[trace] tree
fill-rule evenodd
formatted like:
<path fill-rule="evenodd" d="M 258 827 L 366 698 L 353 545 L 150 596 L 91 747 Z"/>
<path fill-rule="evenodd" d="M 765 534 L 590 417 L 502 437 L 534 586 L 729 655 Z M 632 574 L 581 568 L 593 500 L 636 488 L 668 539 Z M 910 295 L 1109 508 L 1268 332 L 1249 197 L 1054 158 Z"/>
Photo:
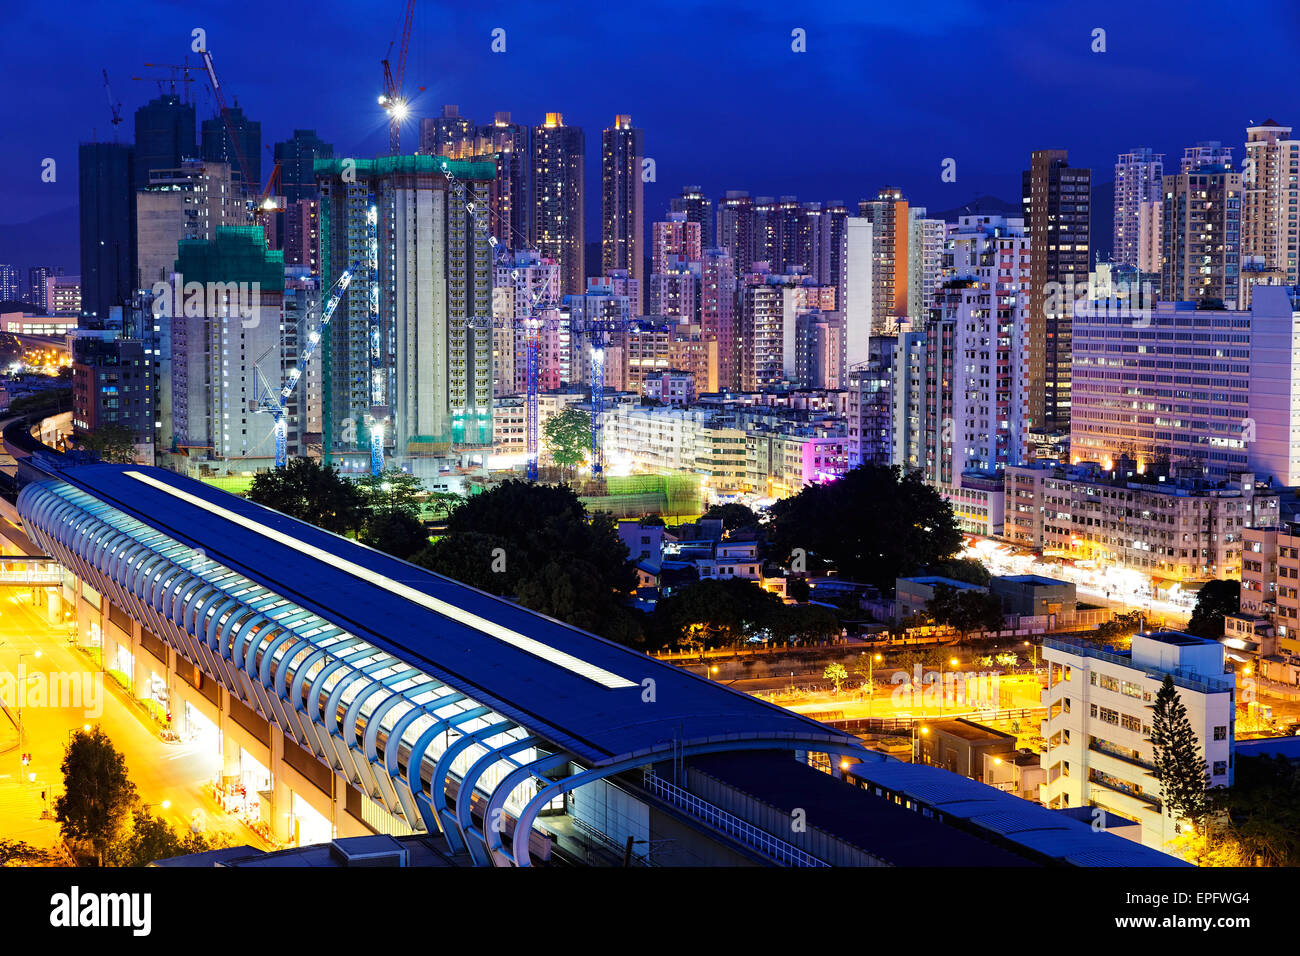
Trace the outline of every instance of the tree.
<path fill-rule="evenodd" d="M 85 437 L 84 447 L 105 463 L 127 464 L 134 463 L 135 457 L 134 436 L 130 429 L 115 423 L 103 424 Z"/>
<path fill-rule="evenodd" d="M 823 678 L 832 681 L 834 688 L 834 692 L 837 696 L 843 683 L 847 678 L 847 671 L 843 664 L 836 662 L 828 665 L 823 672 Z"/>
<path fill-rule="evenodd" d="M 63 865 L 63 861 L 58 854 L 52 851 L 32 846 L 23 841 L 0 839 L 0 867 L 11 866 L 58 866 Z"/>
<path fill-rule="evenodd" d="M 65 790 L 55 801 L 55 815 L 60 824 L 61 833 L 66 840 L 90 844 L 102 866 L 105 852 L 117 837 L 137 799 L 135 786 L 128 778 L 125 760 L 97 724 L 90 732 L 78 729 L 67 747 L 62 765 Z"/>
<path fill-rule="evenodd" d="M 408 560 L 429 545 L 429 535 L 418 517 L 403 509 L 371 515 L 362 532 L 361 540 L 367 545 L 404 560 Z"/>
<path fill-rule="evenodd" d="M 257 473 L 246 496 L 251 500 L 339 535 L 352 534 L 362 528 L 366 519 L 366 501 L 361 491 L 354 482 L 340 475 L 332 466 L 319 464 L 307 458 L 294 458 L 285 467 Z"/>
<path fill-rule="evenodd" d="M 811 592 L 810 585 L 805 577 L 789 577 L 787 580 L 787 595 L 790 599 L 801 602 L 808 602 Z"/>
<path fill-rule="evenodd" d="M 817 605 L 795 606 L 782 604 L 773 607 L 768 627 L 773 637 L 797 643 L 828 640 L 840 636 L 843 629 L 838 617 L 831 609 Z"/>
<path fill-rule="evenodd" d="M 445 519 L 461 504 L 466 500 L 466 496 L 451 492 L 434 492 L 429 495 L 428 502 L 428 508 L 433 517 Z"/>
<path fill-rule="evenodd" d="M 1240 580 L 1216 580 L 1208 582 L 1202 586 L 1197 595 L 1197 600 L 1187 627 L 1187 633 L 1214 640 L 1224 637 L 1224 615 L 1237 614 L 1240 610 Z"/>
<path fill-rule="evenodd" d="M 658 603 L 655 612 L 655 622 L 664 635 L 665 642 L 704 649 L 737 644 L 766 632 L 770 628 L 783 605 L 779 598 L 744 578 L 712 579 L 706 578 L 683 587 Z"/>
<path fill-rule="evenodd" d="M 1211 808 L 1227 816 L 1226 823 L 1219 817 L 1209 829 L 1211 836 L 1231 841 L 1239 849 L 1244 865 L 1291 867 L 1300 865 L 1300 767 L 1281 756 L 1248 756 L 1236 755 L 1232 788 L 1215 788 L 1208 794 Z"/>
<path fill-rule="evenodd" d="M 843 577 L 891 590 L 897 577 L 911 574 L 955 555 L 962 540 L 950 505 L 915 472 L 904 474 L 897 468 L 871 464 L 854 468 L 836 481 L 808 486 L 794 496 L 777 501 L 770 509 L 770 540 L 775 554 L 789 554 L 800 547 L 810 556 L 831 561 Z"/>
<path fill-rule="evenodd" d="M 400 514 L 406 514 L 418 519 L 421 511 L 421 500 L 425 493 L 423 484 L 419 478 L 398 468 L 387 468 L 377 475 L 367 475 L 354 481 L 361 494 L 365 506 L 371 516 Z"/>
<path fill-rule="evenodd" d="M 1201 748 L 1171 676 L 1167 674 L 1154 703 L 1150 736 L 1156 779 L 1160 786 L 1165 811 L 1173 818 L 1186 818 L 1196 823 L 1207 813 L 1206 791 L 1210 778 Z"/>
<path fill-rule="evenodd" d="M 1096 639 L 1111 642 L 1117 641 L 1121 642 L 1132 637 L 1142 625 L 1142 611 L 1134 610 L 1127 612 L 1114 614 L 1111 620 L 1098 625 L 1095 633 Z"/>
<path fill-rule="evenodd" d="M 963 642 L 971 631 L 994 630 L 1000 629 L 1004 621 L 1003 609 L 998 596 L 974 589 L 958 589 L 941 583 L 935 585 L 934 596 L 926 603 L 926 611 L 936 624 L 952 627 L 959 632 L 959 640 Z"/>
<path fill-rule="evenodd" d="M 510 597 L 524 606 L 613 639 L 640 632 L 622 603 L 636 587 L 636 574 L 610 515 L 602 513 L 589 515 L 571 488 L 509 480 L 465 500 L 448 518 L 444 536 L 412 557 L 414 563 L 495 594 Z"/>
<path fill-rule="evenodd" d="M 732 531 L 742 528 L 756 527 L 759 522 L 759 517 L 753 510 L 742 504 L 731 502 L 732 503 L 717 504 L 710 506 L 702 517 L 706 519 L 722 519 L 724 531 Z"/>
<path fill-rule="evenodd" d="M 571 406 L 548 419 L 543 428 L 543 435 L 553 461 L 559 466 L 574 469 L 583 462 L 591 446 L 591 414 Z"/>
<path fill-rule="evenodd" d="M 955 580 L 988 588 L 992 578 L 991 573 L 983 563 L 975 559 L 969 558 L 952 558 L 940 562 L 930 569 L 930 573 Z"/>
<path fill-rule="evenodd" d="M 210 850 L 229 844 L 228 838 L 221 836 L 211 839 L 201 834 L 191 833 L 179 834 L 165 821 L 154 816 L 145 808 L 134 812 L 132 826 L 110 846 L 105 856 L 106 865 L 117 867 L 145 867 L 156 861 Z"/>

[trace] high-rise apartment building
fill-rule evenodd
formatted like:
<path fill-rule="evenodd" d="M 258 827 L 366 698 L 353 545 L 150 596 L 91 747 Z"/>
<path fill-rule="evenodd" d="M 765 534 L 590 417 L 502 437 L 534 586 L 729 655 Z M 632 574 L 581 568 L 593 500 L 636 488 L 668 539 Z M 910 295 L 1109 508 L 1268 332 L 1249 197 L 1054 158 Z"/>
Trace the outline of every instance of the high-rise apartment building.
<path fill-rule="evenodd" d="M 581 127 L 565 126 L 561 112 L 546 113 L 545 123 L 532 129 L 530 199 L 532 204 L 531 245 L 544 257 L 554 259 L 560 266 L 562 294 L 580 293 L 585 287 L 585 137 Z"/>
<path fill-rule="evenodd" d="M 283 217 L 284 224 L 281 236 L 286 266 L 304 266 L 314 275 L 320 275 L 321 255 L 320 214 L 320 198 L 304 198 L 287 204 Z"/>
<path fill-rule="evenodd" d="M 1236 309 L 1240 303 L 1242 202 L 1242 176 L 1222 163 L 1206 162 L 1196 165 L 1189 157 L 1184 159 L 1183 172 L 1164 177 L 1161 234 L 1162 250 L 1161 297 L 1171 301 L 1219 300 L 1227 309 Z M 1207 147 L 1194 147 L 1187 151 L 1199 155 Z"/>
<path fill-rule="evenodd" d="M 174 297 L 165 309 L 155 309 L 158 320 L 171 323 L 171 414 L 161 430 L 164 447 L 186 452 L 188 462 L 246 471 L 275 464 L 274 419 L 256 409 L 275 394 L 297 360 L 297 328 L 290 334 L 284 318 L 284 269 L 282 252 L 267 250 L 262 228 L 254 226 L 218 227 L 213 239 L 183 239 L 179 242 L 175 270 L 206 290 L 201 307 L 187 298 L 182 306 Z M 291 455 L 300 453 L 300 394 L 291 395 L 285 418 Z"/>
<path fill-rule="evenodd" d="M 63 267 L 41 266 L 33 266 L 28 268 L 28 293 L 25 300 L 34 306 L 47 311 L 51 311 L 48 293 L 48 281 L 51 277 L 63 275 Z M 4 300 L 4 296 L 0 293 L 0 301 Z"/>
<path fill-rule="evenodd" d="M 740 389 L 740 342 L 736 318 L 736 285 L 735 262 L 726 249 L 709 249 L 703 253 L 701 264 L 700 299 L 700 323 L 705 339 L 717 342 L 719 388 L 726 390 Z"/>
<path fill-rule="evenodd" d="M 670 199 L 670 211 L 676 213 L 685 213 L 687 221 L 698 223 L 700 227 L 702 246 L 706 248 L 714 248 L 715 224 L 712 201 L 704 193 L 701 186 L 691 185 L 683 187 L 681 195 Z"/>
<path fill-rule="evenodd" d="M 756 260 L 755 215 L 754 202 L 748 192 L 740 190 L 728 190 L 717 206 L 716 220 L 717 224 L 716 235 L 717 246 L 728 251 L 735 265 L 737 276 L 748 273 Z"/>
<path fill-rule="evenodd" d="M 474 124 L 467 118 L 460 116 L 458 105 L 443 105 L 440 116 L 421 118 L 419 126 L 419 154 L 434 155 L 454 159 L 469 159 L 475 155 L 477 140 L 477 132 Z"/>
<path fill-rule="evenodd" d="M 930 311 L 936 307 L 935 296 L 939 288 L 943 266 L 946 229 L 946 223 L 939 219 L 927 218 L 925 207 L 911 207 L 909 211 L 909 250 L 908 313 L 915 326 L 923 328 L 930 315 Z"/>
<path fill-rule="evenodd" d="M 255 195 L 260 192 L 262 185 L 262 138 L 261 123 L 249 119 L 237 104 L 227 111 L 230 125 L 234 132 L 234 141 L 224 119 L 219 116 L 203 121 L 201 125 L 201 157 L 204 161 L 224 163 L 230 166 L 240 181 L 245 192 Z"/>
<path fill-rule="evenodd" d="M 136 287 L 136 196 L 133 146 L 115 143 L 82 143 L 79 148 L 78 188 L 79 192 L 80 249 L 83 325 L 103 328 L 112 307 L 130 304 Z"/>
<path fill-rule="evenodd" d="M 836 199 L 824 204 L 821 213 L 822 238 L 820 245 L 820 264 L 813 274 L 816 281 L 823 285 L 837 286 L 837 302 L 842 304 L 844 300 L 844 270 L 847 221 L 851 213 L 843 201 Z"/>
<path fill-rule="evenodd" d="M 665 221 L 655 222 L 652 226 L 652 273 L 664 272 L 670 257 L 680 257 L 690 261 L 699 262 L 702 257 L 701 228 L 699 224 L 688 220 L 687 214 L 670 212 Z"/>
<path fill-rule="evenodd" d="M 496 237 L 509 251 L 526 249 L 528 243 L 530 206 L 528 198 L 530 161 L 528 128 L 512 121 L 510 111 L 497 111 L 492 124 L 479 127 L 477 133 L 476 159 L 494 157 L 497 167 L 497 175 L 489 189 L 490 224 Z"/>
<path fill-rule="evenodd" d="M 295 129 L 291 138 L 274 144 L 274 158 L 280 165 L 278 194 L 283 196 L 287 205 L 301 201 L 315 199 L 318 195 L 318 188 L 315 177 L 314 162 L 318 159 L 327 159 L 333 157 L 333 146 L 320 138 L 314 130 Z"/>
<path fill-rule="evenodd" d="M 1158 199 L 1154 201 L 1145 201 L 1139 204 L 1138 219 L 1138 244 L 1136 268 L 1142 273 L 1152 274 L 1158 277 L 1161 271 L 1161 266 L 1163 227 L 1163 201 Z"/>
<path fill-rule="evenodd" d="M 639 281 L 644 280 L 644 185 L 642 171 L 644 156 L 644 131 L 632 126 L 630 116 L 621 114 L 615 117 L 614 125 L 602 131 L 601 148 L 601 267 L 603 275 L 617 269 L 626 270 Z M 641 313 L 642 303 L 638 300 L 635 304 L 636 312 Z"/>
<path fill-rule="evenodd" d="M 937 429 L 939 447 L 933 457 L 944 463 L 941 473 L 926 476 L 938 484 L 957 484 L 966 472 L 995 473 L 1024 460 L 1028 435 L 1028 376 L 1022 344 L 1028 322 L 1027 290 L 1031 268 L 1029 243 L 1022 220 L 988 216 L 962 216 L 957 224 L 949 226 L 943 271 L 943 288 L 936 296 L 936 320 L 926 329 L 928 340 L 951 349 L 951 359 L 943 357 L 932 374 L 934 394 L 951 391 L 942 404 L 951 408 L 950 418 Z M 949 368 L 950 378 L 937 372 Z"/>
<path fill-rule="evenodd" d="M 140 189 L 148 185 L 151 173 L 156 170 L 179 168 L 184 161 L 195 159 L 199 156 L 196 141 L 196 116 L 193 104 L 182 102 L 175 94 L 165 94 L 158 97 L 136 110 L 134 118 L 135 160 L 133 188 Z"/>
<path fill-rule="evenodd" d="M 17 302 L 24 301 L 20 279 L 20 273 L 18 267 L 10 264 L 0 264 L 0 301 L 10 301 Z"/>
<path fill-rule="evenodd" d="M 136 212 L 138 288 L 148 291 L 157 282 L 167 282 L 174 271 L 178 242 L 183 239 L 214 239 L 218 227 L 249 224 L 247 207 L 237 185 L 237 177 L 227 163 L 188 160 L 177 167 L 152 170 L 145 186 L 136 195 Z"/>
<path fill-rule="evenodd" d="M 1140 209 L 1143 203 L 1159 202 L 1162 194 L 1163 172 L 1163 154 L 1155 152 L 1148 147 L 1138 147 L 1118 155 L 1115 166 L 1112 260 L 1117 264 L 1138 267 L 1142 252 L 1140 221 Z"/>
<path fill-rule="evenodd" d="M 860 201 L 858 215 L 872 223 L 872 307 L 873 323 L 881 333 L 886 332 L 908 313 L 910 222 L 908 202 L 897 187 L 885 187 L 879 190 L 876 199 Z"/>
<path fill-rule="evenodd" d="M 1086 289 L 1090 264 L 1091 170 L 1070 167 L 1066 150 L 1039 150 L 1032 152 L 1030 168 L 1022 173 L 1022 197 L 1031 253 L 1030 307 L 1026 339 L 1029 358 L 1029 410 L 1032 429 L 1042 432 L 1056 432 L 1069 427 L 1071 403 L 1071 321 L 1076 289 Z"/>
<path fill-rule="evenodd" d="M 1243 170 L 1243 199 L 1241 223 L 1241 253 L 1244 263 L 1248 258 L 1265 270 L 1275 270 L 1284 284 L 1292 286 L 1300 284 L 1300 140 L 1292 137 L 1292 128 L 1270 120 L 1247 129 L 1246 158 Z"/>
<path fill-rule="evenodd" d="M 421 475 L 443 460 L 483 454 L 492 444 L 493 298 L 492 255 L 486 205 L 488 186 L 497 172 L 493 163 L 455 161 L 417 154 L 357 161 L 344 180 L 342 164 L 335 159 L 315 163 L 322 203 L 322 287 L 328 289 L 344 268 L 369 261 L 372 216 L 378 265 L 377 288 L 365 271 L 352 283 L 329 328 L 322 349 L 323 398 L 322 419 L 324 454 L 354 460 L 368 447 L 373 428 L 382 427 L 395 457 Z"/>

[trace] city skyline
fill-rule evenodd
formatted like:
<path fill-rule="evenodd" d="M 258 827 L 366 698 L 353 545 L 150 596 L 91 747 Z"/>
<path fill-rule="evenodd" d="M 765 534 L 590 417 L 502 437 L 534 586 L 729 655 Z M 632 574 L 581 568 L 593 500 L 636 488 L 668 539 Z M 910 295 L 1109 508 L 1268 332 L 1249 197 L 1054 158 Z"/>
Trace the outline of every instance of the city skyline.
<path fill-rule="evenodd" d="M 486 125 L 497 110 L 511 110 L 515 121 L 534 126 L 556 110 L 588 133 L 587 192 L 599 190 L 598 133 L 623 113 L 645 132 L 647 156 L 656 160 L 656 180 L 646 184 L 646 222 L 657 221 L 686 184 L 698 184 L 715 201 L 728 189 L 817 201 L 871 199 L 883 183 L 898 185 L 913 204 L 944 212 L 984 194 L 1015 203 L 1019 173 L 1032 149 L 1065 148 L 1078 168 L 1093 168 L 1095 184 L 1109 184 L 1116 155 L 1141 144 L 1172 156 L 1198 141 L 1215 139 L 1241 147 L 1247 126 L 1271 115 L 1285 123 L 1292 120 L 1272 90 L 1285 87 L 1280 61 L 1263 60 L 1239 82 L 1218 85 L 1185 57 L 1196 17 L 1170 22 L 1116 6 L 1050 15 L 1018 4 L 1016 22 L 995 30 L 970 4 L 949 2 L 898 14 L 830 8 L 787 17 L 768 13 L 740 18 L 694 13 L 686 30 L 671 8 L 628 39 L 622 52 L 631 65 L 596 84 L 565 50 L 602 36 L 614 14 L 592 7 L 575 15 L 592 26 L 576 36 L 522 7 L 480 14 L 452 11 L 450 27 L 434 6 L 417 2 L 405 84 L 413 102 L 403 141 L 418 143 L 418 118 L 438 116 L 444 104 L 458 104 L 461 115 Z M 323 75 L 275 68 L 280 61 L 251 52 L 223 10 L 203 26 L 204 10 L 132 12 L 125 20 L 127 41 L 55 64 L 20 47 L 6 51 L 6 59 L 48 106 L 34 112 L 17 96 L 0 105 L 0 119 L 19 147 L 0 158 L 0 208 L 7 226 L 74 206 L 77 143 L 113 139 L 101 70 L 106 68 L 124 120 L 117 137 L 127 142 L 134 110 L 159 93 L 153 82 L 133 82 L 131 76 L 159 76 L 166 91 L 168 70 L 145 68 L 144 63 L 177 63 L 189 52 L 198 124 L 214 115 L 212 97 L 189 31 L 203 28 L 227 96 L 263 127 L 263 144 L 289 139 L 294 128 L 313 128 L 341 154 L 368 158 L 385 153 L 385 116 L 373 103 L 381 81 L 380 58 L 399 27 L 396 10 L 330 31 L 344 10 L 330 3 L 319 18 L 292 26 L 333 66 Z M 996 83 L 951 85 L 921 66 L 969 51 L 974 40 L 998 71 Z M 1196 110 L 1119 108 L 1139 87 L 1145 96 L 1185 98 Z M 15 31 L 57 29 L 42 18 L 59 10 L 20 5 Z M 988 106 L 988 96 L 1025 123 L 966 122 Z M 1069 83 L 1035 73 L 1050 60 L 1068 67 Z M 838 131 L 834 149 L 819 149 L 816 133 L 830 124 Z M 599 237 L 599 203 L 586 204 L 588 235 Z M 53 184 L 39 179 L 44 158 L 55 158 L 60 173 Z M 746 126 L 743 152 L 718 130 Z M 286 28 L 272 11 L 257 11 L 269 33 Z M 492 29 L 505 29 L 506 52 L 492 53 Z M 940 181 L 944 159 L 956 159 L 956 182 Z M 99 13 L 66 4 L 89 29 Z M 712 89 L 745 89 L 741 100 L 719 99 Z M 1294 21 L 1297 13 L 1283 4 L 1258 4 Z M 1104 54 L 1091 52 L 1097 28 L 1106 30 Z M 795 29 L 805 30 L 806 53 L 793 53 Z M 691 72 L 664 67 L 678 57 L 693 63 Z M 1095 229 L 1103 253 L 1110 247 L 1109 229 Z M 815 174 L 803 159 L 805 150 L 819 153 Z M 831 29 L 846 16 L 858 30 Z M 740 82 L 727 81 L 722 62 Z"/>

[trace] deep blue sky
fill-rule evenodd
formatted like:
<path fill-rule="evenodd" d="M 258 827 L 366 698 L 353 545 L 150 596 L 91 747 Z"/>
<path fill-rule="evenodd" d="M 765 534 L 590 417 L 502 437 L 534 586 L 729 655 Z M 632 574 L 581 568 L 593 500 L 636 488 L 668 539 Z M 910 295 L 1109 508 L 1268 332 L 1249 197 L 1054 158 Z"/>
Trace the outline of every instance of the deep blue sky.
<path fill-rule="evenodd" d="M 646 131 L 647 154 L 657 160 L 658 182 L 647 191 L 647 223 L 659 217 L 683 183 L 700 183 L 715 197 L 727 188 L 854 202 L 884 184 L 901 184 L 913 201 L 942 211 L 982 193 L 1018 200 L 1019 174 L 1033 148 L 1066 147 L 1074 165 L 1091 165 L 1097 182 L 1110 181 L 1115 152 L 1143 143 L 1175 155 L 1197 139 L 1220 139 L 1240 147 L 1247 123 L 1268 117 L 1298 125 L 1295 42 L 1300 35 L 1300 5 L 1293 0 L 1049 3 L 1042 0 L 773 3 L 538 2 L 454 3 L 418 0 L 405 88 L 428 87 L 414 101 L 417 115 L 433 115 L 447 102 L 481 123 L 501 108 L 532 124 L 552 109 L 588 131 L 589 239 L 596 219 L 599 131 L 623 111 Z M 403 0 L 224 2 L 7 0 L 0 50 L 4 78 L 0 106 L 0 224 L 21 222 L 76 203 L 76 144 L 112 134 L 100 70 L 106 66 L 126 119 L 120 134 L 130 140 L 132 115 L 158 88 L 130 80 L 149 62 L 181 62 L 194 27 L 203 27 L 227 94 L 263 123 L 264 143 L 286 138 L 294 127 L 315 128 L 343 155 L 374 155 L 388 149 L 377 100 L 383 54 L 398 31 Z M 40 162 L 47 155 L 58 160 L 58 182 L 40 183 Z M 195 84 L 201 119 L 212 111 L 206 83 Z M 507 30 L 507 53 L 489 51 L 494 27 Z M 791 52 L 791 29 L 807 30 L 807 53 Z M 1091 53 L 1091 30 L 1107 30 L 1107 53 Z M 957 182 L 940 182 L 940 162 L 957 159 Z"/>

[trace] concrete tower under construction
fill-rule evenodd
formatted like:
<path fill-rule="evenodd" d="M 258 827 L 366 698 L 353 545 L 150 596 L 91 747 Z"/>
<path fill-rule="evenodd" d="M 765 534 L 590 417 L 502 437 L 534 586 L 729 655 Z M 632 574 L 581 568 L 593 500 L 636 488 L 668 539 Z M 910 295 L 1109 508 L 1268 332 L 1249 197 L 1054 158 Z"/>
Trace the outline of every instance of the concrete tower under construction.
<path fill-rule="evenodd" d="M 490 451 L 492 436 L 492 233 L 487 206 L 488 190 L 496 170 L 492 161 L 457 161 L 438 156 L 415 155 L 363 160 L 317 160 L 315 168 L 321 192 L 322 288 L 328 288 L 347 267 L 356 274 L 322 341 L 322 441 L 325 457 L 347 469 L 366 468 L 372 432 L 382 428 L 385 454 L 417 474 L 433 474 L 451 460 L 466 464 Z"/>

